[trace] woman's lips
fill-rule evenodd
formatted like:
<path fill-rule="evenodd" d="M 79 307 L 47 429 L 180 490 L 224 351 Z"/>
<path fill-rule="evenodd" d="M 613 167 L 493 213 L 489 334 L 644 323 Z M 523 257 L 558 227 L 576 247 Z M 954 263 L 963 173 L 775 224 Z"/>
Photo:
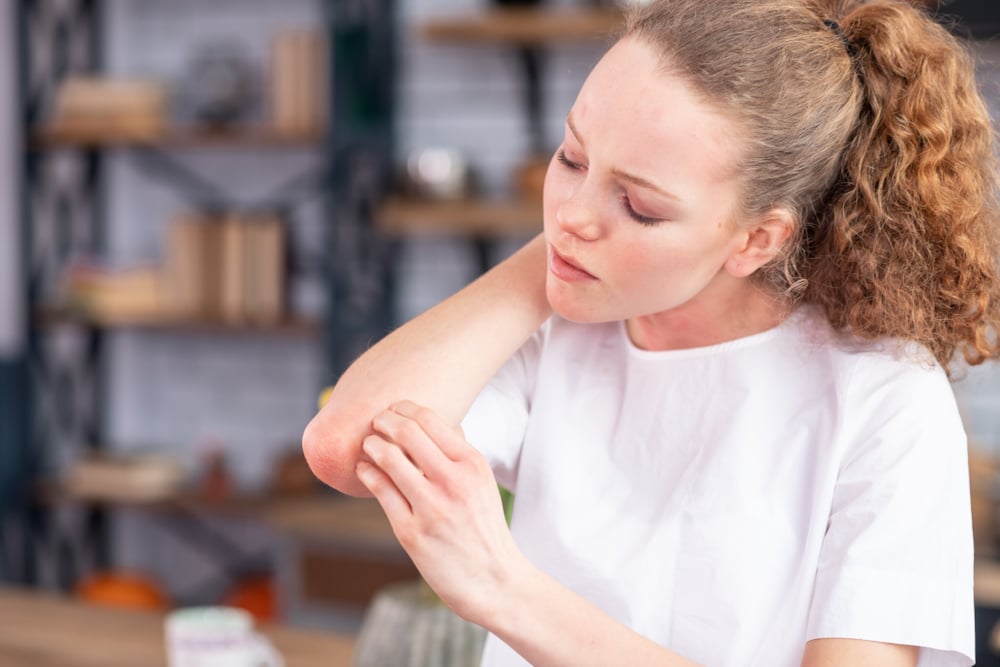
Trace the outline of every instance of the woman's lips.
<path fill-rule="evenodd" d="M 596 277 L 577 265 L 573 261 L 562 256 L 550 246 L 549 249 L 549 270 L 553 275 L 561 280 L 568 282 L 577 282 L 597 279 Z"/>

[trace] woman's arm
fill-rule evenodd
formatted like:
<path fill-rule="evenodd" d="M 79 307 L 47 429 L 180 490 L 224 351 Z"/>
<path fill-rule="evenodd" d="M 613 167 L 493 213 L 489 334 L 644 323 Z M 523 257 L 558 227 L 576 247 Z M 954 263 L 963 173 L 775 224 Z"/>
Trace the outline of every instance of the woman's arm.
<path fill-rule="evenodd" d="M 802 667 L 916 667 L 920 650 L 916 646 L 882 643 L 855 639 L 835 638 L 826 638 L 809 641 L 806 645 L 805 654 L 802 661 Z"/>
<path fill-rule="evenodd" d="M 327 403 L 307 426 L 303 436 L 303 452 L 314 473 L 324 482 L 348 494 L 367 495 L 367 489 L 357 481 L 355 467 L 361 455 L 361 440 L 371 432 L 371 418 L 395 401 L 406 399 L 417 400 L 441 414 L 449 423 L 457 424 L 484 385 L 533 333 L 550 313 L 544 289 L 546 265 L 544 239 L 540 236 L 461 291 L 396 330 L 359 357 L 339 379 Z"/>
<path fill-rule="evenodd" d="M 358 462 L 358 477 L 381 503 L 398 538 L 430 586 L 459 615 L 490 630 L 536 667 L 605 667 L 609 665 L 642 665 L 652 667 L 696 667 L 692 662 L 634 632 L 533 565 L 517 548 L 508 530 L 490 468 L 484 458 L 449 423 L 427 409 L 403 401 L 374 417 L 374 434 L 365 438 L 363 447 L 371 462 Z M 849 639 L 821 639 L 808 642 L 801 667 L 914 667 L 917 648 Z"/>

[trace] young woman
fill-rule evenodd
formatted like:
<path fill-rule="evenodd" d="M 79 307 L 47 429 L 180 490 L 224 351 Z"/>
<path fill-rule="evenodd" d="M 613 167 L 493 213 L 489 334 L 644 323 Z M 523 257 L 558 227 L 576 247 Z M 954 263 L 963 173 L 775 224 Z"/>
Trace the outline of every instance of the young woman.
<path fill-rule="evenodd" d="M 973 663 L 972 547 L 965 437 L 946 375 L 956 362 L 977 363 L 998 353 L 997 215 L 991 128 L 962 47 L 916 7 L 894 0 L 850 4 L 802 0 L 661 0 L 636 11 L 622 37 L 595 67 L 567 116 L 565 137 L 551 164 L 545 186 L 543 235 L 467 288 L 388 336 L 349 368 L 304 435 L 305 454 L 319 477 L 347 493 L 375 495 L 425 579 L 457 613 L 491 630 L 485 665 L 932 666 L 967 666 Z M 493 475 L 517 495 L 510 532 L 502 514 Z"/>

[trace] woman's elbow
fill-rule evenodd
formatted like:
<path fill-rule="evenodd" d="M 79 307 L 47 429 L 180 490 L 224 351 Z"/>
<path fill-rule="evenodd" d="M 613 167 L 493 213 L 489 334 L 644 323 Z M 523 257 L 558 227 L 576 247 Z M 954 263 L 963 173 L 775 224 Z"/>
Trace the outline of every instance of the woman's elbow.
<path fill-rule="evenodd" d="M 338 430 L 330 428 L 321 423 L 320 415 L 316 415 L 309 423 L 304 430 L 302 438 L 303 455 L 314 475 L 326 484 L 344 493 L 351 495 L 370 495 L 357 478 L 355 471 L 358 455 L 351 443 L 339 434 Z"/>

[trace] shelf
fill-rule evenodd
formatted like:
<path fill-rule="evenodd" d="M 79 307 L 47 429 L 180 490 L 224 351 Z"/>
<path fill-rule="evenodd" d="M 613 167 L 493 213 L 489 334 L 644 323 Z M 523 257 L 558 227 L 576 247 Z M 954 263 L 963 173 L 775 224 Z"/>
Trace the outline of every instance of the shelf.
<path fill-rule="evenodd" d="M 318 321 L 299 318 L 288 318 L 273 324 L 240 323 L 208 318 L 201 319 L 177 318 L 110 319 L 81 312 L 55 308 L 39 311 L 36 315 L 36 322 L 43 327 L 51 327 L 65 325 L 78 325 L 109 329 L 136 329 L 183 333 L 265 336 L 304 337 L 317 336 L 322 328 Z"/>
<path fill-rule="evenodd" d="M 493 236 L 497 237 L 538 233 L 542 228 L 542 201 L 520 200 L 487 200 L 483 199 L 447 200 L 442 201 L 398 198 L 389 198 L 378 211 L 377 218 L 380 229 L 389 236 L 427 236 L 444 235 Z"/>
<path fill-rule="evenodd" d="M 290 134 L 278 132 L 270 127 L 249 125 L 236 127 L 226 131 L 205 129 L 194 126 L 172 128 L 157 136 L 115 133 L 112 129 L 97 133 L 52 126 L 38 128 L 32 135 L 31 148 L 35 150 L 47 150 L 56 148 L 107 147 L 131 147 L 152 146 L 162 148 L 191 149 L 230 149 L 291 148 L 314 147 L 320 145 L 324 137 L 320 132 Z"/>
<path fill-rule="evenodd" d="M 286 534 L 311 543 L 343 544 L 372 552 L 405 556 L 383 511 L 374 499 L 352 498 L 322 492 L 293 495 L 258 493 L 236 493 L 220 499 L 210 499 L 192 490 L 183 490 L 156 500 L 128 499 L 124 497 L 81 495 L 59 482 L 41 483 L 35 487 L 34 500 L 46 505 L 56 505 L 77 502 L 112 508 L 138 508 L 166 513 L 201 513 L 240 518 L 254 517 Z"/>
<path fill-rule="evenodd" d="M 590 41 L 610 37 L 622 26 L 623 16 L 620 12 L 612 10 L 560 10 L 525 8 L 511 9 L 497 9 L 462 17 L 429 19 L 420 26 L 420 33 L 424 39 L 443 42 L 512 43 L 527 45 L 542 45 L 552 43 Z"/>

